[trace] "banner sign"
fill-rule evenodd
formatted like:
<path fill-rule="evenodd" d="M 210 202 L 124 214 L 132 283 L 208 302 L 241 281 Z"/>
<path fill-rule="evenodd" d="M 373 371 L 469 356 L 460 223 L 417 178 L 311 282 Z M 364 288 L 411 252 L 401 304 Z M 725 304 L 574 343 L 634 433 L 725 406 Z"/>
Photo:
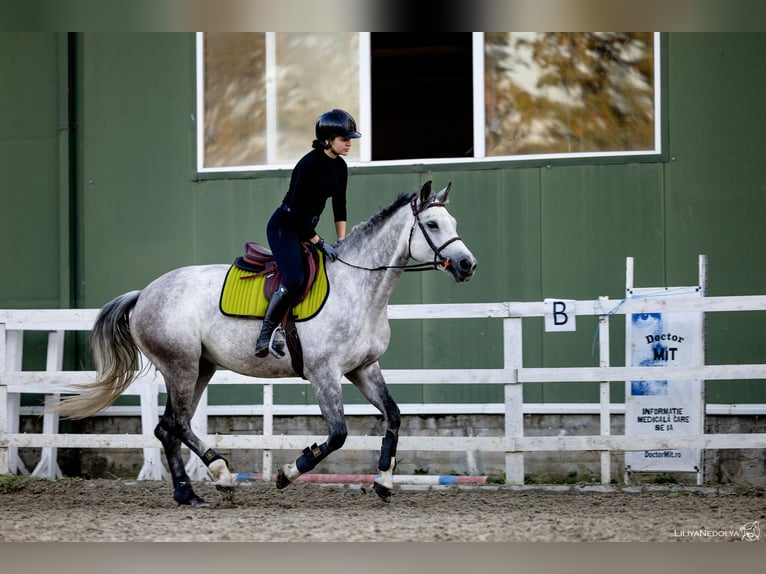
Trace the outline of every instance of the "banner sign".
<path fill-rule="evenodd" d="M 702 434 L 704 427 L 704 386 L 701 380 L 650 380 L 644 381 L 626 381 L 625 400 L 625 436 L 680 434 L 684 435 Z M 704 364 L 703 314 L 699 312 L 634 314 L 626 316 L 626 333 L 629 366 L 698 366 Z M 625 452 L 625 465 L 632 471 L 667 471 L 698 472 L 701 459 L 701 449 L 681 449 L 676 450 Z M 633 295 L 657 294 L 660 290 L 656 289 L 633 289 Z M 688 297 L 693 293 L 701 294 L 696 288 L 675 290 Z M 671 296 L 665 291 L 662 296 Z"/>

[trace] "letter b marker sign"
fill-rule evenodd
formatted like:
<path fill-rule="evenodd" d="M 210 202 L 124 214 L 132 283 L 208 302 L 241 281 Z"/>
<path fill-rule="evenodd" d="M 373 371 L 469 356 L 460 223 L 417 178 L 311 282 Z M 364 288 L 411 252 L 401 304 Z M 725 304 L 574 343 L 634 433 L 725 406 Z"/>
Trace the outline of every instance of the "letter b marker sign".
<path fill-rule="evenodd" d="M 545 331 L 576 331 L 575 310 L 575 300 L 549 299 L 544 299 L 544 305 Z"/>

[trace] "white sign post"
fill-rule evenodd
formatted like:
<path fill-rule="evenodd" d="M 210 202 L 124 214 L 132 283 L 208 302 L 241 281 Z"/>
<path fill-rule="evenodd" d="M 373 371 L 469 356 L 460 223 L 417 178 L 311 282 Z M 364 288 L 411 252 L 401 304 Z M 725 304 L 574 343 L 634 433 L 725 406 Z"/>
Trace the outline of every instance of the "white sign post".
<path fill-rule="evenodd" d="M 644 381 L 626 381 L 625 394 L 625 436 L 667 435 L 671 434 L 684 435 L 704 434 L 704 380 L 648 380 Z M 626 363 L 630 366 L 700 366 L 704 364 L 704 316 L 699 312 L 634 314 L 626 316 Z M 672 471 L 697 473 L 697 483 L 702 484 L 702 449 L 678 449 L 674 450 L 651 450 L 625 452 L 626 473 Z M 628 296 L 635 298 L 657 296 L 704 296 L 704 258 L 700 258 L 700 285 L 694 287 L 634 289 L 628 284 Z M 628 283 L 632 283 L 632 261 L 628 260 Z"/>

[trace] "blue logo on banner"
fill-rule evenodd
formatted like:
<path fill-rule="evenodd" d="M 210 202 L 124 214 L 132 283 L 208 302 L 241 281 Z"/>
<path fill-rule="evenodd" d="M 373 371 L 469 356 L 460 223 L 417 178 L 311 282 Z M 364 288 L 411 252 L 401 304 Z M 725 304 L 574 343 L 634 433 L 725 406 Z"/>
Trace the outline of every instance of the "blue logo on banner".
<path fill-rule="evenodd" d="M 636 396 L 653 396 L 668 395 L 668 381 L 631 381 L 631 395 Z"/>
<path fill-rule="evenodd" d="M 652 341 L 656 337 L 658 341 L 664 331 L 663 318 L 661 313 L 632 314 L 631 320 L 634 331 L 639 337 Z M 659 396 L 668 394 L 668 381 L 631 381 L 631 396 Z M 647 348 L 648 353 L 641 357 L 634 357 L 639 360 L 633 362 L 641 366 L 661 366 L 667 364 L 668 353 L 665 345 L 657 344 Z"/>

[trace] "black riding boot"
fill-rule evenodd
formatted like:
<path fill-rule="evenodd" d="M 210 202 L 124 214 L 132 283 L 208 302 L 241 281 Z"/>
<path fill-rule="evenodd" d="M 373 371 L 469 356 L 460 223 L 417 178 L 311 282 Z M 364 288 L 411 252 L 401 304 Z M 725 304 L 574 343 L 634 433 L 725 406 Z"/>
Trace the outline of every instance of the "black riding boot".
<path fill-rule="evenodd" d="M 262 358 L 267 356 L 269 352 L 269 345 L 273 331 L 277 328 L 285 315 L 290 305 L 290 299 L 288 291 L 284 286 L 280 285 L 278 289 L 274 292 L 267 308 L 263 322 L 261 331 L 256 344 L 255 355 Z"/>

